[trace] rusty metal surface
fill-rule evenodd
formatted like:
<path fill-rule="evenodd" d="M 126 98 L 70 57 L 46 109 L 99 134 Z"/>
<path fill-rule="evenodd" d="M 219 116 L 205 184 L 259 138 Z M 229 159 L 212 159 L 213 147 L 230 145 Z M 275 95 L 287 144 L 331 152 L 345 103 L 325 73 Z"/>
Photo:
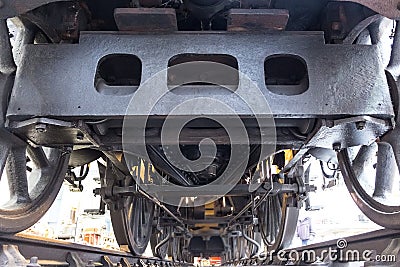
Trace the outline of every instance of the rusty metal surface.
<path fill-rule="evenodd" d="M 114 15 L 117 26 L 120 31 L 147 32 L 168 32 L 177 31 L 177 26 L 176 13 L 174 9 L 170 8 L 118 8 L 114 10 Z"/>
<path fill-rule="evenodd" d="M 368 7 L 376 12 L 385 16 L 392 19 L 399 19 L 400 17 L 400 5 L 399 1 L 395 0 L 337 0 L 335 1 L 351 2 L 358 3 L 367 7 Z"/>
<path fill-rule="evenodd" d="M 287 24 L 289 17 L 289 11 L 282 9 L 231 9 L 230 12 L 228 22 L 228 31 L 254 31 L 277 30 L 284 30 Z"/>

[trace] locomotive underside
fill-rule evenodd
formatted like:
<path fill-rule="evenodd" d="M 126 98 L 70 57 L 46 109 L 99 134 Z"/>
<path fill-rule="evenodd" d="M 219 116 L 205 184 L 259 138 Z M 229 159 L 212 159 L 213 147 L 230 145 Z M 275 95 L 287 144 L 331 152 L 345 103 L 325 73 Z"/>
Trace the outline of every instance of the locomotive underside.
<path fill-rule="evenodd" d="M 194 256 L 221 256 L 227 262 L 258 255 L 263 249 L 271 253 L 289 244 L 294 233 L 300 208 L 309 208 L 308 193 L 317 189 L 309 181 L 310 157 L 341 171 L 350 192 L 362 211 L 372 220 L 385 227 L 400 229 L 400 204 L 384 202 L 398 191 L 397 165 L 400 161 L 398 135 L 398 79 L 400 75 L 400 33 L 396 21 L 400 16 L 400 9 L 395 1 L 258 0 L 130 0 L 34 1 L 0 0 L 0 106 L 0 162 L 2 178 L 8 180 L 9 200 L 0 207 L 0 233 L 14 233 L 32 226 L 52 204 L 64 179 L 79 187 L 86 177 L 89 163 L 98 161 L 102 186 L 93 191 L 103 199 L 98 212 L 110 209 L 114 231 L 119 244 L 139 256 L 150 242 L 155 255 L 163 257 L 168 254 L 178 261 L 191 261 Z M 363 186 L 367 163 L 373 164 L 372 190 Z"/>

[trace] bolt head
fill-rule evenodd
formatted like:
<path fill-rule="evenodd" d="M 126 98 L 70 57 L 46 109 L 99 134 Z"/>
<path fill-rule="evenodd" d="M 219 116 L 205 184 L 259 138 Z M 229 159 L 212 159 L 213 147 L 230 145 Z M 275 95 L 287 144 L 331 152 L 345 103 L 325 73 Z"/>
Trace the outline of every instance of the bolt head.
<path fill-rule="evenodd" d="M 36 132 L 41 133 L 43 133 L 47 131 L 47 125 L 45 124 L 37 124 L 35 127 Z"/>
<path fill-rule="evenodd" d="M 340 31 L 342 29 L 342 25 L 341 22 L 333 22 L 331 26 L 331 29 L 334 31 Z"/>
<path fill-rule="evenodd" d="M 326 127 L 331 128 L 335 126 L 334 123 L 334 121 L 332 120 L 326 120 Z"/>
<path fill-rule="evenodd" d="M 366 122 L 362 121 L 361 122 L 357 122 L 356 124 L 356 128 L 359 130 L 364 130 L 366 125 Z"/>
<path fill-rule="evenodd" d="M 333 148 L 336 152 L 337 151 L 341 150 L 341 144 L 340 143 L 337 143 L 333 144 Z"/>
<path fill-rule="evenodd" d="M 78 133 L 76 137 L 76 139 L 81 141 L 82 140 L 84 139 L 84 135 L 82 133 Z"/>

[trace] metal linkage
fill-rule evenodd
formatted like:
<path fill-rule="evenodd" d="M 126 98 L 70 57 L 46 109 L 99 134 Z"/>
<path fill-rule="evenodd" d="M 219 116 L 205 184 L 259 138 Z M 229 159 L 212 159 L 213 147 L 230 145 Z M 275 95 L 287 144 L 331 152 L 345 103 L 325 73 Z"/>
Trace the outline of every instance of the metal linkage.
<path fill-rule="evenodd" d="M 173 186 L 150 186 L 146 186 L 146 192 L 153 192 L 151 193 L 161 192 L 165 196 L 171 196 L 190 197 L 201 196 L 220 195 L 224 190 L 223 186 L 218 185 L 214 187 L 210 186 L 210 189 L 206 192 L 196 188 L 193 188 L 191 192 L 184 192 L 180 191 Z M 274 182 L 272 189 L 270 190 L 271 185 L 269 183 L 265 184 L 261 187 L 259 187 L 255 193 L 257 195 L 263 195 L 269 191 L 269 195 L 274 195 L 284 193 L 295 193 L 299 192 L 298 185 L 294 184 L 283 184 Z M 136 186 L 130 186 L 124 187 L 114 186 L 111 192 L 115 195 L 129 195 L 140 194 Z M 245 184 L 238 184 L 229 192 L 224 196 L 245 196 L 249 194 L 249 186 Z M 306 189 L 307 192 L 315 191 L 315 187 L 309 185 Z M 96 191 L 100 192 L 99 190 Z"/>
<path fill-rule="evenodd" d="M 144 257 L 135 257 L 128 253 L 108 250 L 76 244 L 66 242 L 35 238 L 19 234 L 14 236 L 0 236 L 0 242 L 2 249 L 0 252 L 0 266 L 68 266 L 81 267 L 102 266 L 107 267 L 111 266 L 136 267 L 168 267 L 187 266 L 190 264 L 180 263 L 176 263 L 166 260 L 156 258 Z"/>

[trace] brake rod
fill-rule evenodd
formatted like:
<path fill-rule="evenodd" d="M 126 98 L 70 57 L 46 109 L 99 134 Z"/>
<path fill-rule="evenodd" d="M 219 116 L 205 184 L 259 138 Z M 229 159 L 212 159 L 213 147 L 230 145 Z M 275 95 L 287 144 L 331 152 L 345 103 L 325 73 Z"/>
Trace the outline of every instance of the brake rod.
<path fill-rule="evenodd" d="M 150 146 L 147 146 L 149 150 L 148 151 L 149 155 L 151 153 L 153 156 L 158 158 L 161 162 L 163 166 L 161 169 L 178 182 L 182 185 L 186 186 L 190 186 L 193 185 L 192 181 L 188 180 L 184 175 L 175 168 L 154 146 L 148 145 Z"/>

